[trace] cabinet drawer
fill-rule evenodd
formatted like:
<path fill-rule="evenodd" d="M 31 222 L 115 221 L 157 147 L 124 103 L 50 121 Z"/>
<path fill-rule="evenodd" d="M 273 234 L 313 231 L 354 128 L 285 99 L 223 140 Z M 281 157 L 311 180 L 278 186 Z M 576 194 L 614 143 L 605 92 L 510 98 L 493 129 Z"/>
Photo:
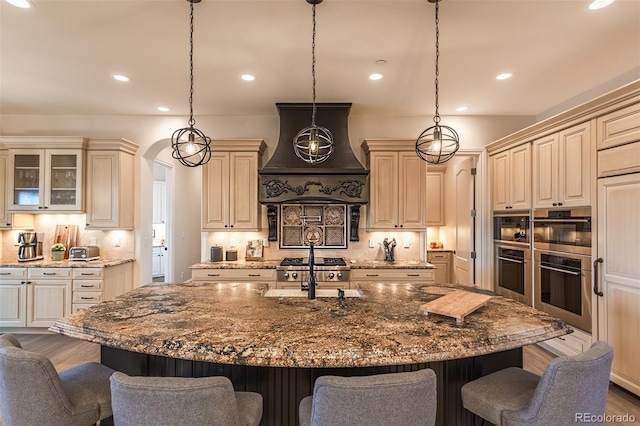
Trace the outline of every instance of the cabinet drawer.
<path fill-rule="evenodd" d="M 317 284 L 317 288 L 320 289 L 324 288 L 327 289 L 350 289 L 350 282 L 322 282 Z M 301 287 L 300 282 L 282 282 L 277 284 L 278 289 L 300 289 Z M 269 288 L 276 288 L 275 286 Z"/>
<path fill-rule="evenodd" d="M 640 142 L 636 142 L 600 151 L 598 151 L 598 177 L 605 177 L 632 173 L 640 171 Z"/>
<path fill-rule="evenodd" d="M 385 269 L 359 269 L 355 270 L 351 270 L 351 281 L 357 280 L 366 281 L 432 281 L 435 277 L 435 270 L 431 269 L 397 269 L 393 270 Z"/>
<path fill-rule="evenodd" d="M 276 277 L 276 269 L 210 269 L 196 269 L 192 271 L 192 279 L 195 281 L 248 281 L 250 282 L 268 280 L 266 281 L 275 281 Z"/>
<path fill-rule="evenodd" d="M 630 106 L 597 118 L 597 150 L 613 147 L 619 145 L 636 141 L 640 141 L 640 105 L 636 104 Z"/>
<path fill-rule="evenodd" d="M 73 303 L 98 303 L 102 301 L 103 297 L 103 293 L 100 291 L 73 291 Z"/>
<path fill-rule="evenodd" d="M 104 289 L 103 284 L 103 280 L 81 280 L 73 279 L 73 291 L 101 291 Z"/>
<path fill-rule="evenodd" d="M 77 312 L 88 308 L 97 304 L 98 303 L 73 303 L 72 308 L 72 314 Z"/>
<path fill-rule="evenodd" d="M 71 278 L 71 268 L 28 268 L 28 277 L 34 279 L 50 279 Z"/>
<path fill-rule="evenodd" d="M 591 335 L 588 334 L 579 330 L 574 329 L 574 333 L 551 339 L 538 343 L 539 346 L 541 346 L 557 355 L 564 356 L 562 355 L 575 356 L 589 349 L 591 345 L 592 341 Z"/>
<path fill-rule="evenodd" d="M 72 273 L 74 279 L 78 278 L 83 279 L 94 279 L 103 278 L 104 268 L 74 268 Z"/>
<path fill-rule="evenodd" d="M 27 269 L 25 268 L 0 268 L 0 279 L 15 279 L 26 278 L 27 276 Z"/>

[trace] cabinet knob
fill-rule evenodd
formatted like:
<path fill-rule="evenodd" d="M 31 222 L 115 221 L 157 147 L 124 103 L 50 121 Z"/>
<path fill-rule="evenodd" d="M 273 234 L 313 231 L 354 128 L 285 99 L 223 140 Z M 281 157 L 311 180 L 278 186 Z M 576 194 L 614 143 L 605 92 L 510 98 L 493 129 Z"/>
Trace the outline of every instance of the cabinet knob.
<path fill-rule="evenodd" d="M 562 206 L 564 204 L 560 202 L 559 201 L 558 206 Z"/>
<path fill-rule="evenodd" d="M 402 228 L 403 226 L 401 223 L 400 227 Z"/>
<path fill-rule="evenodd" d="M 231 228 L 233 228 L 233 225 L 230 225 Z"/>
<path fill-rule="evenodd" d="M 393 226 L 397 228 L 399 226 L 397 224 Z"/>
<path fill-rule="evenodd" d="M 557 206 L 558 204 L 559 203 L 554 203 L 556 202 L 552 203 L 552 206 Z"/>

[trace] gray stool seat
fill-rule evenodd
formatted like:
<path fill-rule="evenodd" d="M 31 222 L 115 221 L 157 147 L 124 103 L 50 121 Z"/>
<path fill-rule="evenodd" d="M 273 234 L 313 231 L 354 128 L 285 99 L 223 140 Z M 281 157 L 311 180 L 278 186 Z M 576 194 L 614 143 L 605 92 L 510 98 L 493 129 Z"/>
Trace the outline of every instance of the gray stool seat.
<path fill-rule="evenodd" d="M 581 413 L 597 415 L 604 414 L 613 354 L 612 348 L 606 342 L 595 342 L 589 350 L 575 356 L 563 356 L 552 359 L 541 377 L 521 369 L 513 367 L 498 371 L 465 384 L 461 390 L 463 406 L 471 412 L 496 425 L 504 425 L 508 426 L 521 425 L 555 426 L 559 425 L 584 424 L 579 417 Z"/>
<path fill-rule="evenodd" d="M 0 335 L 0 408 L 3 424 L 15 426 L 40 424 L 66 426 L 89 426 L 112 416 L 109 378 L 114 370 L 97 363 L 88 363 L 57 373 L 50 360 L 39 354 L 23 350 L 14 335 Z"/>
<path fill-rule="evenodd" d="M 263 407 L 263 399 L 259 393 L 249 392 L 234 392 L 233 385 L 229 379 L 223 376 L 195 378 L 169 377 L 133 377 L 116 371 L 111 378 L 112 400 L 115 424 L 119 426 L 154 426 L 159 425 L 168 426 L 199 425 L 224 426 L 257 426 L 261 422 Z"/>
<path fill-rule="evenodd" d="M 299 406 L 299 418 L 300 426 L 383 426 L 393 425 L 414 426 L 430 426 L 435 424 L 437 405 L 437 381 L 435 373 L 430 369 L 424 369 L 415 372 L 395 373 L 356 377 L 321 376 L 315 381 L 313 395 L 302 399 Z"/>

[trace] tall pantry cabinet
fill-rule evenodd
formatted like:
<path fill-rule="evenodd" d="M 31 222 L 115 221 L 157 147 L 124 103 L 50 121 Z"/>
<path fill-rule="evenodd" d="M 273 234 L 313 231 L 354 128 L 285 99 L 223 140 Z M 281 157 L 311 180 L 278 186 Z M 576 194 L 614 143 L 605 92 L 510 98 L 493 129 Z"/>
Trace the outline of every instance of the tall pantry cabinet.
<path fill-rule="evenodd" d="M 594 265 L 598 265 L 598 272 L 595 278 L 598 294 L 597 298 L 599 339 L 606 341 L 615 349 L 611 375 L 612 381 L 640 396 L 640 364 L 637 359 L 640 342 L 640 156 L 640 103 L 597 118 L 598 176 L 598 234 L 597 257 Z"/>

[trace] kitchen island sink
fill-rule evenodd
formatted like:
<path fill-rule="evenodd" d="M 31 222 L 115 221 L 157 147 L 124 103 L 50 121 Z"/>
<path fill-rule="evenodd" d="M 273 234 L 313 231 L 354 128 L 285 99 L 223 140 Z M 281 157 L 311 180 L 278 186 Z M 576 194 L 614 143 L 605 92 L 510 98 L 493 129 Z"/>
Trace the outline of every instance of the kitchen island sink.
<path fill-rule="evenodd" d="M 307 298 L 308 293 L 299 289 L 269 289 L 262 295 L 266 297 L 287 298 L 291 297 L 300 298 Z M 333 297 L 335 298 L 339 297 L 338 289 L 328 289 L 316 289 L 315 294 L 316 298 L 329 298 Z M 344 289 L 344 298 L 359 298 L 363 296 L 362 292 L 356 289 Z"/>

